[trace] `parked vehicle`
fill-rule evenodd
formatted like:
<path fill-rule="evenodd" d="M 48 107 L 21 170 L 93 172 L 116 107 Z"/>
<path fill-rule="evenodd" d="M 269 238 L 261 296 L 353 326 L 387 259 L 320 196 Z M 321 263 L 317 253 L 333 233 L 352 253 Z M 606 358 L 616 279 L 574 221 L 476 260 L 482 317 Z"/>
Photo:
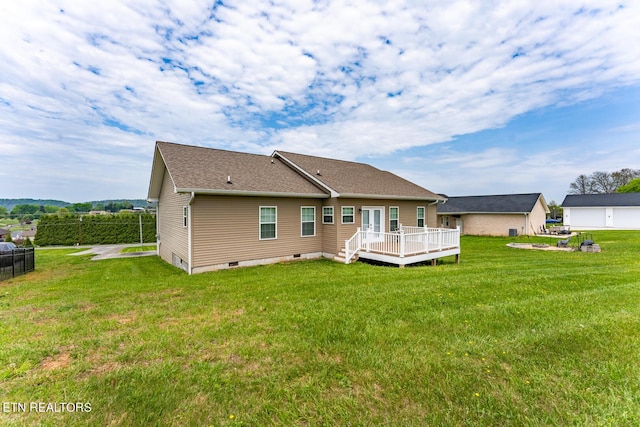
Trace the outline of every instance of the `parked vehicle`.
<path fill-rule="evenodd" d="M 563 223 L 562 222 L 562 220 L 558 219 L 553 219 L 549 218 L 551 219 L 546 219 L 546 223 L 549 224 Z"/>
<path fill-rule="evenodd" d="M 17 246 L 12 242 L 0 242 L 0 252 L 8 252 L 17 249 Z"/>

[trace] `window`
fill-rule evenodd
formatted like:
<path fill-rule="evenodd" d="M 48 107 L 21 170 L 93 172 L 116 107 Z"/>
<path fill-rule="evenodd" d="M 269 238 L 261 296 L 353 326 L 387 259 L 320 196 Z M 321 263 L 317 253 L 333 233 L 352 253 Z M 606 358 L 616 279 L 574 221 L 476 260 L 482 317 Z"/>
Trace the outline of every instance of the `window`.
<path fill-rule="evenodd" d="M 333 224 L 334 222 L 334 210 L 333 206 L 327 206 L 329 207 L 324 207 L 322 208 L 323 216 L 323 224 Z"/>
<path fill-rule="evenodd" d="M 305 237 L 306 236 L 315 236 L 315 207 L 301 207 L 301 236 Z"/>
<path fill-rule="evenodd" d="M 442 216 L 441 219 L 441 227 L 444 228 L 448 228 L 449 226 L 449 216 Z"/>
<path fill-rule="evenodd" d="M 389 210 L 389 230 L 392 232 L 397 231 L 399 228 L 399 207 L 390 207 Z"/>
<path fill-rule="evenodd" d="M 277 219 L 277 207 L 260 207 L 260 240 L 276 239 L 277 235 L 276 231 Z"/>
<path fill-rule="evenodd" d="M 423 207 L 418 207 L 417 210 L 417 226 L 420 227 L 424 227 L 425 225 L 425 208 Z"/>
<path fill-rule="evenodd" d="M 188 225 L 188 208 L 187 206 L 183 206 L 183 227 L 187 227 Z"/>
<path fill-rule="evenodd" d="M 343 207 L 341 208 L 342 212 L 342 223 L 345 224 L 350 224 L 355 223 L 355 214 L 354 216 L 355 208 L 353 207 Z"/>

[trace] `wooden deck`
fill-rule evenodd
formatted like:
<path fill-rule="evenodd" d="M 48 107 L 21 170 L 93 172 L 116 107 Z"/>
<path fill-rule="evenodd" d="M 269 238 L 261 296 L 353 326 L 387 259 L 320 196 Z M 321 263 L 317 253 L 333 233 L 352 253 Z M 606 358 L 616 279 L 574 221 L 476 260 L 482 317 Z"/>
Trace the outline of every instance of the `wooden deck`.
<path fill-rule="evenodd" d="M 399 231 L 391 233 L 383 233 L 359 230 L 351 238 L 345 241 L 345 246 L 340 254 L 336 257 L 337 261 L 349 263 L 353 260 L 360 258 L 393 264 L 401 266 L 432 260 L 433 264 L 439 258 L 450 256 L 456 256 L 456 262 L 460 261 L 460 231 L 456 229 L 451 229 L 407 227 L 403 227 Z"/>

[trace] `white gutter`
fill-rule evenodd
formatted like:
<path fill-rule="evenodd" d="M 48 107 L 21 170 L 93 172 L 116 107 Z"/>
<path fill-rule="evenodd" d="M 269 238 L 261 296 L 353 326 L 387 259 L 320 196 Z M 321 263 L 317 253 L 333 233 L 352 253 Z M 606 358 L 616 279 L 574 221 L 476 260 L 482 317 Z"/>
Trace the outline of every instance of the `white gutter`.
<path fill-rule="evenodd" d="M 368 194 L 352 193 L 343 193 L 339 195 L 342 198 L 374 199 L 398 200 L 402 200 L 423 201 L 430 199 L 426 197 L 412 196 L 405 196 L 383 195 Z M 444 201 L 446 199 L 435 199 L 436 201 L 432 204 L 436 203 L 440 201 Z"/>
<path fill-rule="evenodd" d="M 187 188 L 175 188 L 175 191 L 179 193 L 194 193 L 202 195 L 236 196 L 253 196 L 276 197 L 301 198 L 329 198 L 330 196 L 326 194 L 316 193 L 318 194 L 302 193 L 274 192 L 256 191 L 228 190 L 209 189 Z"/>

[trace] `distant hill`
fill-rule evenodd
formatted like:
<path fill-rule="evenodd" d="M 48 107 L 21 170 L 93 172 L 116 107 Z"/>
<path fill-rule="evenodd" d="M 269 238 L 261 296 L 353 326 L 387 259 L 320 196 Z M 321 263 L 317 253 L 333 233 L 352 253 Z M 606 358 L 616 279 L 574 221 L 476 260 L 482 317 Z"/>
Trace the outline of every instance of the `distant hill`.
<path fill-rule="evenodd" d="M 72 203 L 58 200 L 40 199 L 34 199 L 25 198 L 21 199 L 0 199 L 0 206 L 6 207 L 9 212 L 12 210 L 15 205 L 26 204 L 41 206 L 47 206 L 47 205 L 59 207 L 65 207 L 73 204 Z M 129 202 L 135 207 L 147 207 L 149 203 L 144 199 L 115 199 L 109 200 L 92 201 L 88 202 L 94 206 L 98 204 L 119 203 Z"/>
<path fill-rule="evenodd" d="M 29 204 L 34 205 L 41 206 L 51 205 L 49 206 L 64 207 L 70 205 L 71 203 L 63 201 L 58 200 L 38 199 L 31 199 L 26 198 L 22 199 L 0 199 L 0 206 L 6 207 L 9 212 L 12 210 L 15 205 L 25 204 Z"/>

